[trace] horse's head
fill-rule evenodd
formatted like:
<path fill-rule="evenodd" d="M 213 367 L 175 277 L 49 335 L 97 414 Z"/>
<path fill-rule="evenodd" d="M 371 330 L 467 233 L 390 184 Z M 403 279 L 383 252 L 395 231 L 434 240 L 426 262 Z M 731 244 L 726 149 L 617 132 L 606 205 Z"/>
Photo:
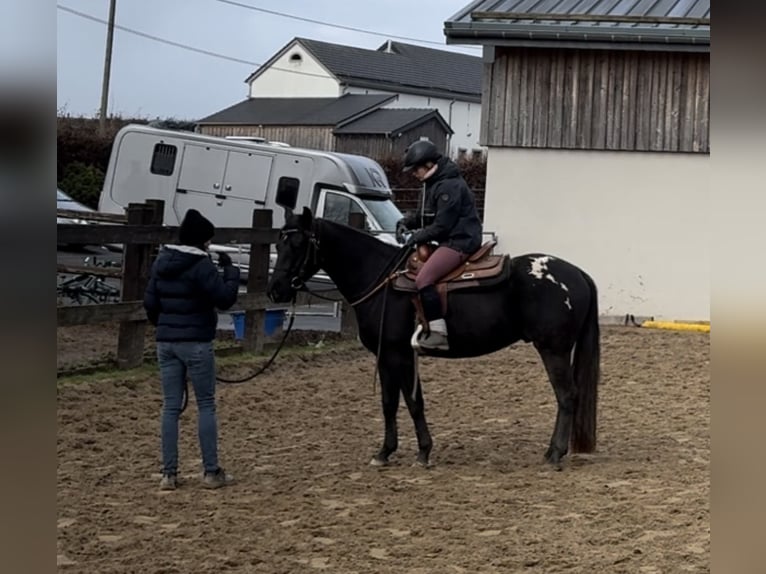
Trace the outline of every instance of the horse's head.
<path fill-rule="evenodd" d="M 305 207 L 300 215 L 289 213 L 281 230 L 277 246 L 277 259 L 273 273 L 267 287 L 267 295 L 273 302 L 280 303 L 291 301 L 299 288 L 319 270 L 317 243 L 315 235 L 313 214 L 309 208 Z"/>

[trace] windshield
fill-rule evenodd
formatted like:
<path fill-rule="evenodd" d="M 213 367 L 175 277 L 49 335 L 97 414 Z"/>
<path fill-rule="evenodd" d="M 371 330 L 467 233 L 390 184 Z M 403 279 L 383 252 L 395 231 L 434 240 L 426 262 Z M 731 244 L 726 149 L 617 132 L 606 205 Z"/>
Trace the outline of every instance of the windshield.
<path fill-rule="evenodd" d="M 362 197 L 361 200 L 381 226 L 383 231 L 395 232 L 397 223 L 403 216 L 394 203 L 389 199 L 370 198 Z"/>

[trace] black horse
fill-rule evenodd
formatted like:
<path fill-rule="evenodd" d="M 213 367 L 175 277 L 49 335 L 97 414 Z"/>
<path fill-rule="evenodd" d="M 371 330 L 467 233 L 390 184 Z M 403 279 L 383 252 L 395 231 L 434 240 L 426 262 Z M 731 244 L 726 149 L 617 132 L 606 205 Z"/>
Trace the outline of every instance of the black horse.
<path fill-rule="evenodd" d="M 596 444 L 597 387 L 600 373 L 600 348 L 596 285 L 585 272 L 561 259 L 543 254 L 526 254 L 511 259 L 505 280 L 482 291 L 456 290 L 448 294 L 447 322 L 450 351 L 433 351 L 429 355 L 450 358 L 475 357 L 496 351 L 519 341 L 532 342 L 540 354 L 557 399 L 558 408 L 555 425 L 545 459 L 557 467 L 571 446 L 572 452 L 594 452 Z M 367 350 L 377 354 L 385 428 L 383 445 L 370 464 L 384 465 L 398 446 L 396 415 L 402 393 L 415 427 L 418 444 L 417 462 L 428 467 L 432 441 L 424 413 L 424 404 L 416 362 L 416 355 L 411 343 L 417 317 L 411 294 L 395 289 L 389 278 L 408 253 L 354 228 L 313 217 L 310 210 L 304 209 L 302 214 L 288 214 L 277 245 L 277 262 L 268 286 L 268 295 L 273 302 L 289 302 L 307 280 L 320 269 L 325 271 L 354 308 L 361 342 Z"/>

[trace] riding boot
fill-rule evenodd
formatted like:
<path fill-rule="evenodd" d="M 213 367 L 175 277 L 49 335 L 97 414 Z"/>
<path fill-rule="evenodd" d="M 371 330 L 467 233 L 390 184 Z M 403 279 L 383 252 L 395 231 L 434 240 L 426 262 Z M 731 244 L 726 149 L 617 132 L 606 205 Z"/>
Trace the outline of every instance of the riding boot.
<path fill-rule="evenodd" d="M 447 351 L 449 348 L 446 323 L 443 317 L 441 300 L 435 286 L 429 285 L 419 291 L 419 295 L 425 317 L 429 325 L 429 334 L 425 337 L 419 340 L 420 347 L 429 350 L 438 350 Z"/>

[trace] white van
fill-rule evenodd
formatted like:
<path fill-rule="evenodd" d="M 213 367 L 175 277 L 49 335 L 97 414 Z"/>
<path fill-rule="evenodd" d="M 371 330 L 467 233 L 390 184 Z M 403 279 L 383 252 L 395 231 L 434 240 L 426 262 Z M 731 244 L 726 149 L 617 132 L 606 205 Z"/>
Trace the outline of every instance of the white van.
<path fill-rule="evenodd" d="M 153 199 L 165 201 L 164 223 L 178 226 L 188 208 L 196 208 L 218 227 L 247 227 L 251 225 L 253 208 L 272 209 L 274 227 L 281 227 L 284 221 L 284 206 L 299 212 L 306 205 L 319 217 L 348 224 L 350 213 L 365 213 L 368 230 L 382 240 L 396 244 L 395 227 L 402 214 L 392 201 L 392 193 L 386 176 L 378 162 L 364 156 L 273 145 L 132 124 L 121 129 L 115 137 L 99 203 L 99 212 L 123 213 L 128 204 Z"/>

